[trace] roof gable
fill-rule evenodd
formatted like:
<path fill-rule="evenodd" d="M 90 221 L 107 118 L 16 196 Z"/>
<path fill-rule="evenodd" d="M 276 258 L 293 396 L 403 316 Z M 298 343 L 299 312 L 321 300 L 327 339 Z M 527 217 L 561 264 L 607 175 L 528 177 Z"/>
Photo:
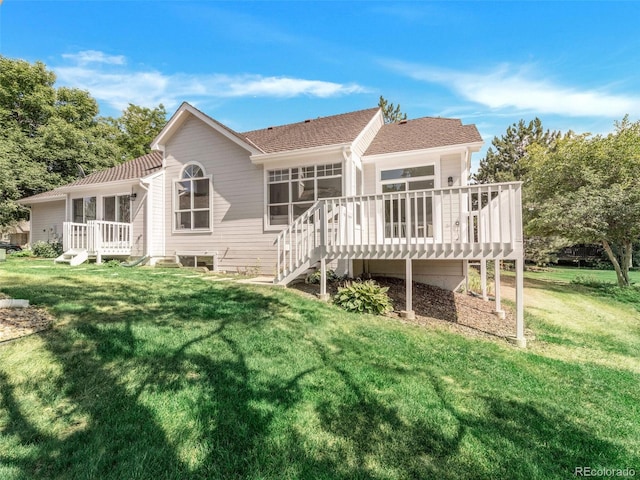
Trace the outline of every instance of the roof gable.
<path fill-rule="evenodd" d="M 416 119 L 387 124 L 383 125 L 365 152 L 365 156 L 402 152 L 482 142 L 483 141 L 475 125 L 463 125 L 459 119 L 452 119 L 437 117 L 424 117 Z"/>
<path fill-rule="evenodd" d="M 169 120 L 163 129 L 153 141 L 151 145 L 152 150 L 161 149 L 181 126 L 189 115 L 194 116 L 221 134 L 248 151 L 253 154 L 264 153 L 260 149 L 247 138 L 202 112 L 185 101 L 182 104 Z"/>

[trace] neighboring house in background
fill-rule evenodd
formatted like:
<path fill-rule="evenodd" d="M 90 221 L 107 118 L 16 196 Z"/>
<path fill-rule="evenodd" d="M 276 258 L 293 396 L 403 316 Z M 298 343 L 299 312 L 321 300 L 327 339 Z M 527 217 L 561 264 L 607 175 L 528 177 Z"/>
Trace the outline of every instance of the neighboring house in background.
<path fill-rule="evenodd" d="M 63 236 L 64 248 L 94 258 L 149 255 L 151 263 L 168 258 L 179 260 L 183 265 L 206 266 L 213 270 L 256 270 L 276 276 L 276 283 L 287 284 L 309 268 L 319 266 L 324 272 L 329 261 L 353 275 L 364 273 L 411 278 L 453 290 L 464 282 L 469 261 L 516 259 L 518 283 L 522 281 L 522 237 L 520 183 L 468 186 L 471 154 L 480 150 L 483 142 L 475 126 L 462 124 L 459 120 L 429 117 L 385 125 L 379 107 L 242 133 L 236 132 L 184 102 L 151 145 L 153 152 L 102 172 L 94 173 L 65 186 L 19 201 L 31 209 L 32 241 L 50 240 L 52 231 Z M 516 337 L 523 340 L 521 320 Z M 522 311 L 522 297 L 520 292 L 517 311 Z M 408 288 L 408 311 L 412 302 Z"/>
<path fill-rule="evenodd" d="M 0 236 L 0 240 L 10 242 L 8 243 L 19 245 L 24 247 L 30 242 L 29 238 L 29 234 L 30 222 L 26 221 L 21 221 L 14 225 L 9 226 L 3 228 Z"/>

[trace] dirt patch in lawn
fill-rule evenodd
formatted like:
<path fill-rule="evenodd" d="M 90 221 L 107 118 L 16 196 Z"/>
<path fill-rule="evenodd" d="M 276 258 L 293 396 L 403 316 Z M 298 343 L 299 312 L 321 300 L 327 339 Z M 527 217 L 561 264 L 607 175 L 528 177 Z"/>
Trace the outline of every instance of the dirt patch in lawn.
<path fill-rule="evenodd" d="M 45 309 L 33 307 L 28 307 L 24 308 L 0 308 L 0 343 L 48 329 L 52 324 L 53 318 Z"/>
<path fill-rule="evenodd" d="M 505 312 L 505 318 L 501 319 L 494 313 L 495 301 L 485 301 L 480 298 L 467 294 L 453 292 L 436 287 L 415 282 L 413 284 L 413 307 L 416 318 L 411 320 L 400 317 L 399 312 L 405 310 L 405 281 L 400 279 L 380 277 L 374 279 L 380 284 L 389 288 L 388 294 L 392 300 L 394 307 L 394 312 L 388 315 L 403 322 L 428 327 L 440 328 L 473 336 L 505 339 L 515 336 L 516 327 L 514 313 L 509 307 L 501 306 Z M 311 295 L 317 295 L 319 291 L 319 285 L 299 283 L 291 287 Z M 337 291 L 339 283 L 332 283 L 327 286 L 328 292 L 333 296 Z M 530 340 L 533 336 L 532 331 L 526 331 L 525 336 Z"/>

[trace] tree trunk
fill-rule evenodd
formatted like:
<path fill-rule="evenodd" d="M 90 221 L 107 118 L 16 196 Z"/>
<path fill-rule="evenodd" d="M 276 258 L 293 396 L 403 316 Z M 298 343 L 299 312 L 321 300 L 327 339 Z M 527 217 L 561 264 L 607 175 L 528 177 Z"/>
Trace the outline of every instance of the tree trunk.
<path fill-rule="evenodd" d="M 610 245 L 606 240 L 602 240 L 603 246 L 607 254 L 615 269 L 617 276 L 618 286 L 622 287 L 626 287 L 630 286 L 629 275 L 629 256 L 631 253 L 631 242 L 625 242 L 622 248 L 622 262 L 619 262 Z"/>

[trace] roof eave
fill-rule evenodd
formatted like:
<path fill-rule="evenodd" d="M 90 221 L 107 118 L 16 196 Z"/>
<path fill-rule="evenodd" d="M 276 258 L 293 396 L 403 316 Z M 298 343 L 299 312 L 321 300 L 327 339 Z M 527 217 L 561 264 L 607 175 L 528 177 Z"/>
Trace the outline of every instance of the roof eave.
<path fill-rule="evenodd" d="M 476 152 L 480 150 L 485 142 L 479 141 L 477 142 L 469 142 L 460 144 L 456 144 L 420 149 L 396 151 L 371 155 L 364 154 L 361 161 L 364 163 L 372 163 L 381 159 L 386 159 L 408 155 L 440 153 L 442 152 L 461 153 L 465 152 L 467 149 L 472 152 Z"/>
<path fill-rule="evenodd" d="M 56 195 L 44 197 L 36 199 L 31 199 L 31 197 L 27 197 L 22 199 L 16 200 L 16 204 L 17 203 L 24 206 L 28 206 L 34 204 L 45 203 L 55 201 L 66 200 L 66 194 L 59 194 L 61 195 Z"/>
<path fill-rule="evenodd" d="M 281 151 L 283 152 L 266 153 L 254 154 L 249 157 L 254 165 L 261 165 L 273 162 L 292 159 L 300 159 L 306 157 L 320 155 L 330 153 L 340 153 L 345 147 L 350 148 L 353 144 L 350 142 L 300 149 Z"/>

